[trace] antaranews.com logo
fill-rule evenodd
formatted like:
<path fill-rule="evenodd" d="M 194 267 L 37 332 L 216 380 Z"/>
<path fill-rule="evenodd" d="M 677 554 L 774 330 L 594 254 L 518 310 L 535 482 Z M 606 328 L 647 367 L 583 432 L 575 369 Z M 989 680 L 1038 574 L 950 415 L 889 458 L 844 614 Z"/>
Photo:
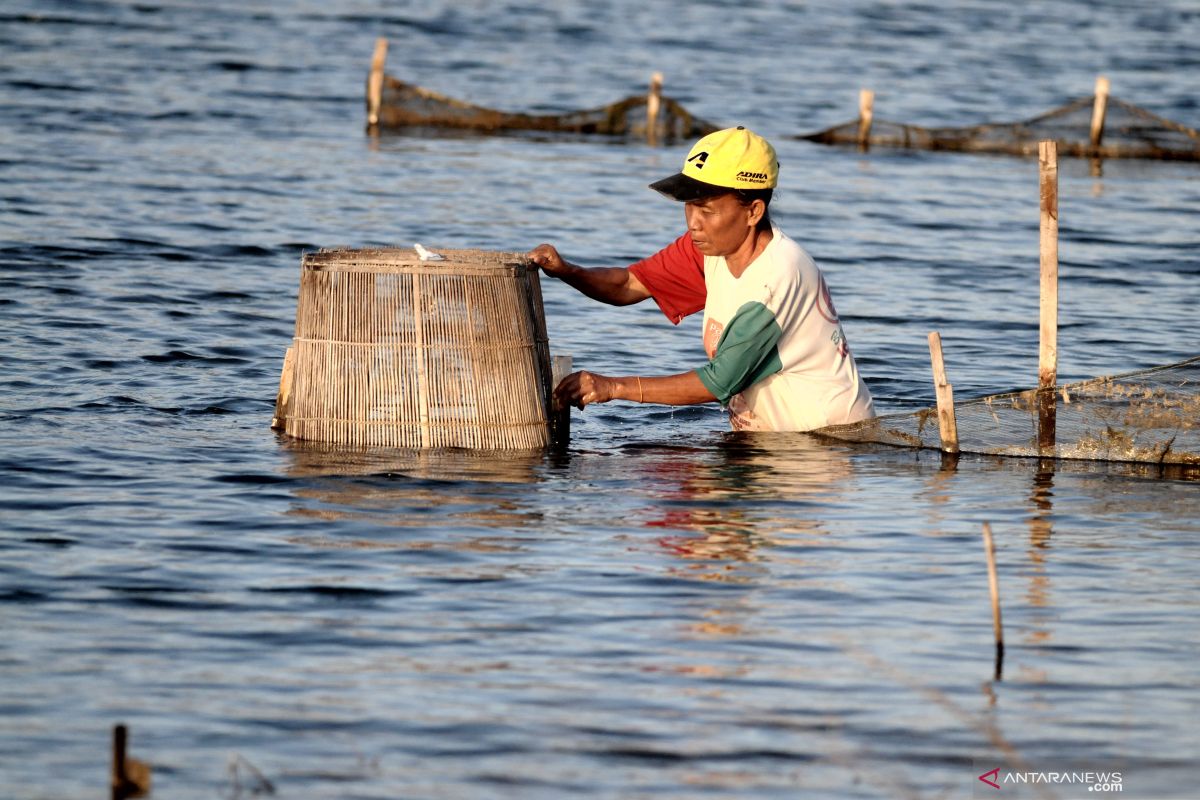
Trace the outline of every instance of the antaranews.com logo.
<path fill-rule="evenodd" d="M 1018 771 L 995 768 L 978 776 L 978 780 L 997 790 L 1010 786 L 1025 786 L 1029 785 L 1086 787 L 1088 792 L 1101 793 L 1122 792 L 1124 787 L 1122 773 L 1117 771 L 1093 771 L 1089 770 L 1055 771 Z"/>

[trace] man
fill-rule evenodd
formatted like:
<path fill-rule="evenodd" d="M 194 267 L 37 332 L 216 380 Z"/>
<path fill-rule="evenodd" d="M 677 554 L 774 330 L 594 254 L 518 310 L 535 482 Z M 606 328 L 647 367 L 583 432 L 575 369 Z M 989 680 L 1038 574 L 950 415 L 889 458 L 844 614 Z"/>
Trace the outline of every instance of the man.
<path fill-rule="evenodd" d="M 704 309 L 703 344 L 710 361 L 697 369 L 665 377 L 610 377 L 587 371 L 570 374 L 554 389 L 557 400 L 579 407 L 616 399 L 674 405 L 717 401 L 728 410 L 735 430 L 801 431 L 874 417 L 873 402 L 851 355 L 822 273 L 805 251 L 770 221 L 768 207 L 779 175 L 775 149 L 765 139 L 742 127 L 715 132 L 701 139 L 688 154 L 681 172 L 650 185 L 653 189 L 684 204 L 687 232 L 656 254 L 626 268 L 585 268 L 566 262 L 552 245 L 542 244 L 527 254 L 545 273 L 561 279 L 588 296 L 613 305 L 628 305 L 652 297 L 673 324 L 694 312 Z"/>

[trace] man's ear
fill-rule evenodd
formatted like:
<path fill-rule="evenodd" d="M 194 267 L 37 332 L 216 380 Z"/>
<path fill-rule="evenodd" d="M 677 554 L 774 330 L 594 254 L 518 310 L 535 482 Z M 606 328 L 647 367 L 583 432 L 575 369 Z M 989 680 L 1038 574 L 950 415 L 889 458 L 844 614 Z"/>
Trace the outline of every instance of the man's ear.
<path fill-rule="evenodd" d="M 763 217 L 765 211 L 766 205 L 763 200 L 759 199 L 753 200 L 748 208 L 749 216 L 749 222 L 751 226 L 756 226 Z"/>

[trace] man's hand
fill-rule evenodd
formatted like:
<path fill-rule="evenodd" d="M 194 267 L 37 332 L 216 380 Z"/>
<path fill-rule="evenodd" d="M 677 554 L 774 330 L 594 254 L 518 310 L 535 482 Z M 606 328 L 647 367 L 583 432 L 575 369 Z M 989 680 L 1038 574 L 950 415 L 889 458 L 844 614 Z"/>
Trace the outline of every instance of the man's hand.
<path fill-rule="evenodd" d="M 526 257 L 546 274 L 561 280 L 589 297 L 609 304 L 621 306 L 639 302 L 650 297 L 650 293 L 629 269 L 624 267 L 608 268 L 584 268 L 564 260 L 553 245 L 542 243 L 527 253 Z"/>
<path fill-rule="evenodd" d="M 565 376 L 554 390 L 555 401 L 560 406 L 574 406 L 582 410 L 587 404 L 608 402 L 616 397 L 617 383 L 614 379 L 599 374 L 586 371 L 581 371 Z"/>
<path fill-rule="evenodd" d="M 553 245 L 542 243 L 526 254 L 528 258 L 548 275 L 561 278 L 570 271 L 570 267 Z"/>

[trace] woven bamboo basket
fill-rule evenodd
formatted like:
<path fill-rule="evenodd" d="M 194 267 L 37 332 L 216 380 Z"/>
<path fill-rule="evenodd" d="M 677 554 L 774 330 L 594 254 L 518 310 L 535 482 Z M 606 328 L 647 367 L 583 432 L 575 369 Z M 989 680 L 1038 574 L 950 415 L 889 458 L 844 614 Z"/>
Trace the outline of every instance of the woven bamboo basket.
<path fill-rule="evenodd" d="M 551 442 L 551 365 L 540 286 L 536 269 L 518 254 L 463 250 L 439 250 L 444 260 L 422 261 L 413 249 L 326 249 L 303 255 L 294 340 L 286 356 L 273 426 L 298 439 L 353 445 L 411 448 L 537 449 Z"/>

